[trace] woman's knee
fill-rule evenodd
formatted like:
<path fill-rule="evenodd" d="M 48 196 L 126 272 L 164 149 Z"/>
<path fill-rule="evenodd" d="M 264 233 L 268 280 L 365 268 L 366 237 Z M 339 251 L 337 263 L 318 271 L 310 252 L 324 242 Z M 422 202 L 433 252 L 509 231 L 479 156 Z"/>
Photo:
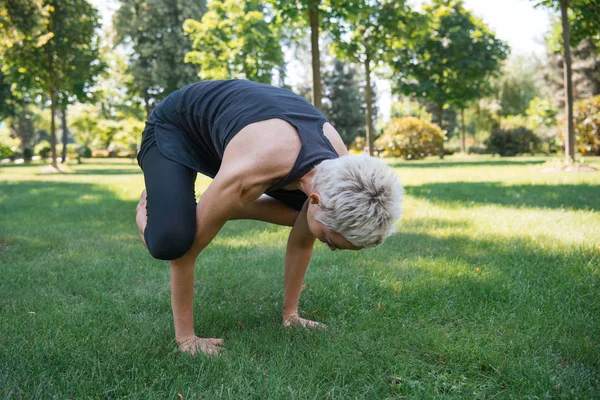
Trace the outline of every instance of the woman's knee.
<path fill-rule="evenodd" d="M 185 255 L 191 248 L 195 239 L 195 227 L 171 225 L 171 226 L 150 230 L 147 228 L 144 234 L 147 246 L 150 253 L 154 258 L 162 260 L 175 260 Z"/>

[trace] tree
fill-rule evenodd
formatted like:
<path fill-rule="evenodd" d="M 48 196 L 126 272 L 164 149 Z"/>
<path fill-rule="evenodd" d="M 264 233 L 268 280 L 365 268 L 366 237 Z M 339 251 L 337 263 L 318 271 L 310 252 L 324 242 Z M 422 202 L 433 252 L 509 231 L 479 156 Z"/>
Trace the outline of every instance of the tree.
<path fill-rule="evenodd" d="M 543 6 L 560 12 L 561 18 L 563 55 L 564 83 L 566 126 L 565 143 L 565 154 L 567 163 L 575 161 L 575 138 L 573 122 L 573 86 L 572 77 L 571 46 L 576 46 L 582 39 L 592 37 L 596 39 L 600 38 L 600 20 L 597 15 L 600 15 L 600 4 L 595 0 L 533 0 L 536 6 Z M 573 32 L 571 35 L 571 24 Z"/>
<path fill-rule="evenodd" d="M 539 62 L 528 57 L 522 56 L 516 56 L 509 59 L 502 67 L 501 73 L 499 77 L 493 80 L 492 85 L 493 94 L 501 108 L 499 113 L 503 116 L 516 115 L 524 115 L 530 103 L 535 97 L 541 96 L 541 91 L 538 73 L 541 67 Z"/>
<path fill-rule="evenodd" d="M 263 3 L 253 0 L 212 0 L 209 5 L 209 10 L 203 16 L 201 20 L 187 19 L 184 23 L 184 31 L 193 41 L 192 50 L 185 55 L 185 62 L 200 65 L 199 75 L 201 79 L 245 78 L 264 83 L 271 83 L 273 71 L 283 63 L 283 52 L 279 43 L 281 22 L 269 14 Z"/>
<path fill-rule="evenodd" d="M 478 99 L 486 92 L 490 77 L 498 71 L 501 63 L 506 57 L 508 53 L 507 45 L 496 37 L 483 22 L 464 9 L 462 0 L 434 0 L 431 5 L 425 6 L 422 15 L 427 18 L 423 31 L 419 32 L 411 46 L 399 45 L 397 52 L 391 63 L 394 73 L 394 79 L 396 90 L 409 95 L 424 97 L 436 105 L 436 116 L 438 122 L 443 129 L 443 110 L 450 105 L 463 109 L 468 102 Z M 443 157 L 442 150 L 439 157 Z"/>
<path fill-rule="evenodd" d="M 0 120 L 1 120 L 14 114 L 15 102 L 15 97 L 11 88 L 11 84 L 7 80 L 5 76 L 2 72 L 2 70 L 0 67 Z M 2 56 L 0 54 L 0 61 L 2 60 Z"/>
<path fill-rule="evenodd" d="M 22 2 L 13 0 L 4 2 L 2 32 L 6 36 L 2 51 L 4 64 L 3 70 L 19 91 L 30 93 L 36 92 L 50 102 L 51 114 L 51 134 L 52 164 L 56 169 L 56 126 L 55 119 L 57 107 L 61 104 L 66 105 L 70 98 L 77 98 L 92 84 L 98 71 L 98 37 L 99 19 L 97 10 L 86 0 L 29 0 Z"/>
<path fill-rule="evenodd" d="M 411 12 L 404 1 L 392 0 L 360 0 L 344 2 L 343 7 L 345 11 L 344 18 L 338 22 L 334 30 L 336 38 L 334 45 L 336 52 L 340 57 L 363 65 L 366 80 L 365 85 L 366 113 L 366 135 L 369 154 L 373 153 L 373 128 L 371 80 L 371 73 L 374 66 L 389 57 L 394 40 L 398 41 L 408 35 L 407 22 L 410 18 Z"/>
<path fill-rule="evenodd" d="M 285 27 L 292 32 L 294 36 L 305 32 L 307 28 L 310 29 L 311 62 L 312 70 L 312 104 L 320 110 L 322 107 L 322 88 L 321 65 L 320 38 L 321 31 L 327 32 L 331 30 L 332 25 L 332 21 L 340 20 L 346 11 L 345 6 L 347 0 L 269 0 L 274 6 L 281 17 Z"/>
<path fill-rule="evenodd" d="M 77 140 L 84 150 L 84 152 L 90 152 L 92 147 L 99 139 L 100 134 L 98 126 L 100 115 L 95 105 L 83 105 L 76 108 L 73 114 L 71 125 L 75 139 Z"/>
<path fill-rule="evenodd" d="M 365 109 L 361 100 L 362 96 L 359 79 L 356 69 L 350 64 L 335 60 L 333 70 L 324 74 L 324 95 L 323 112 L 333 124 L 340 135 L 346 146 L 349 146 L 357 136 L 364 136 L 365 116 Z"/>
<path fill-rule="evenodd" d="M 600 42 L 591 38 L 584 39 L 571 49 L 573 98 L 587 98 L 600 94 Z M 560 23 L 554 25 L 552 31 L 546 38 L 547 48 L 547 61 L 543 67 L 543 73 L 545 81 L 545 88 L 548 95 L 552 97 L 557 105 L 563 108 L 565 107 L 564 89 L 564 71 L 561 27 Z"/>
<path fill-rule="evenodd" d="M 206 10 L 206 0 L 119 0 L 120 6 L 113 17 L 113 21 L 116 31 L 116 43 L 124 45 L 130 52 L 128 71 L 134 79 L 130 81 L 129 91 L 143 100 L 147 116 L 151 113 L 154 106 L 168 94 L 184 86 L 197 80 L 197 71 L 194 66 L 184 63 L 185 54 L 191 50 L 191 42 L 184 36 L 183 23 L 187 18 L 200 18 Z"/>

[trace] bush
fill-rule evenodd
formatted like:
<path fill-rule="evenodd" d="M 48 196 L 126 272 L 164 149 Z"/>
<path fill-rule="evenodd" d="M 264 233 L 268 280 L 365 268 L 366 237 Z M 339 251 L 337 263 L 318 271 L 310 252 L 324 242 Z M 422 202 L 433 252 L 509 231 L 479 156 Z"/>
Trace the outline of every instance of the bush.
<path fill-rule="evenodd" d="M 41 141 L 35 146 L 34 151 L 36 153 L 43 159 L 49 158 L 51 150 L 51 145 L 48 141 L 44 140 L 42 141 Z"/>
<path fill-rule="evenodd" d="M 365 137 L 359 136 L 357 136 L 354 140 L 350 146 L 350 150 L 357 151 L 355 152 L 361 153 L 364 151 L 365 147 L 366 140 Z"/>
<path fill-rule="evenodd" d="M 80 158 L 91 158 L 92 156 L 92 151 L 89 147 L 81 145 L 78 149 L 78 154 Z"/>
<path fill-rule="evenodd" d="M 517 127 L 519 128 L 507 129 L 496 129 L 492 130 L 491 135 L 486 141 L 486 145 L 489 152 L 503 156 L 513 156 L 526 153 L 535 154 L 539 149 L 541 141 L 532 131 L 524 127 Z"/>
<path fill-rule="evenodd" d="M 25 162 L 31 162 L 32 159 L 34 155 L 34 150 L 30 148 L 25 148 L 23 151 L 23 157 Z"/>
<path fill-rule="evenodd" d="M 575 102 L 574 107 L 574 129 L 576 150 L 583 154 L 590 155 L 600 155 L 600 96 L 597 96 Z"/>
<path fill-rule="evenodd" d="M 375 147 L 385 156 L 401 157 L 408 160 L 414 160 L 423 158 L 430 155 L 439 154 L 440 148 L 444 140 L 444 133 L 438 126 L 430 122 L 412 117 L 394 118 L 382 136 L 376 140 Z"/>
<path fill-rule="evenodd" d="M 11 157 L 13 154 L 13 152 L 10 147 L 1 143 L 0 144 L 0 160 Z"/>
<path fill-rule="evenodd" d="M 110 156 L 110 154 L 109 150 L 105 149 L 99 149 L 95 150 L 92 150 L 92 154 L 91 154 L 93 158 L 106 158 Z"/>

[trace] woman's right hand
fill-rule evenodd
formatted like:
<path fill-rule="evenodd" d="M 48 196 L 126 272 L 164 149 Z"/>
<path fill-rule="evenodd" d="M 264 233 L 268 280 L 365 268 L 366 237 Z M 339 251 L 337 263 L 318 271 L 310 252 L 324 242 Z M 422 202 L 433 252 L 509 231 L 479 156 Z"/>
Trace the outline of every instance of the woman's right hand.
<path fill-rule="evenodd" d="M 186 352 L 192 355 L 194 355 L 201 352 L 210 357 L 218 356 L 223 348 L 223 340 L 216 338 L 200 338 L 196 336 L 193 336 L 188 338 L 178 339 L 177 342 L 179 348 L 182 352 Z"/>

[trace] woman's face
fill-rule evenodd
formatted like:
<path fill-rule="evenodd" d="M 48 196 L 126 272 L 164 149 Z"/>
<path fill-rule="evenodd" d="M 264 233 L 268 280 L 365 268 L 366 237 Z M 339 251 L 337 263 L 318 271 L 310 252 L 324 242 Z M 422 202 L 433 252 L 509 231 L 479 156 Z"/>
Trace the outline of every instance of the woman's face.
<path fill-rule="evenodd" d="M 339 250 L 359 250 L 360 248 L 355 246 L 338 233 L 330 231 L 320 222 L 315 218 L 316 212 L 319 206 L 320 198 L 318 193 L 312 193 L 309 198 L 309 204 L 307 212 L 307 220 L 309 229 L 314 237 L 327 245 L 332 251 Z"/>

